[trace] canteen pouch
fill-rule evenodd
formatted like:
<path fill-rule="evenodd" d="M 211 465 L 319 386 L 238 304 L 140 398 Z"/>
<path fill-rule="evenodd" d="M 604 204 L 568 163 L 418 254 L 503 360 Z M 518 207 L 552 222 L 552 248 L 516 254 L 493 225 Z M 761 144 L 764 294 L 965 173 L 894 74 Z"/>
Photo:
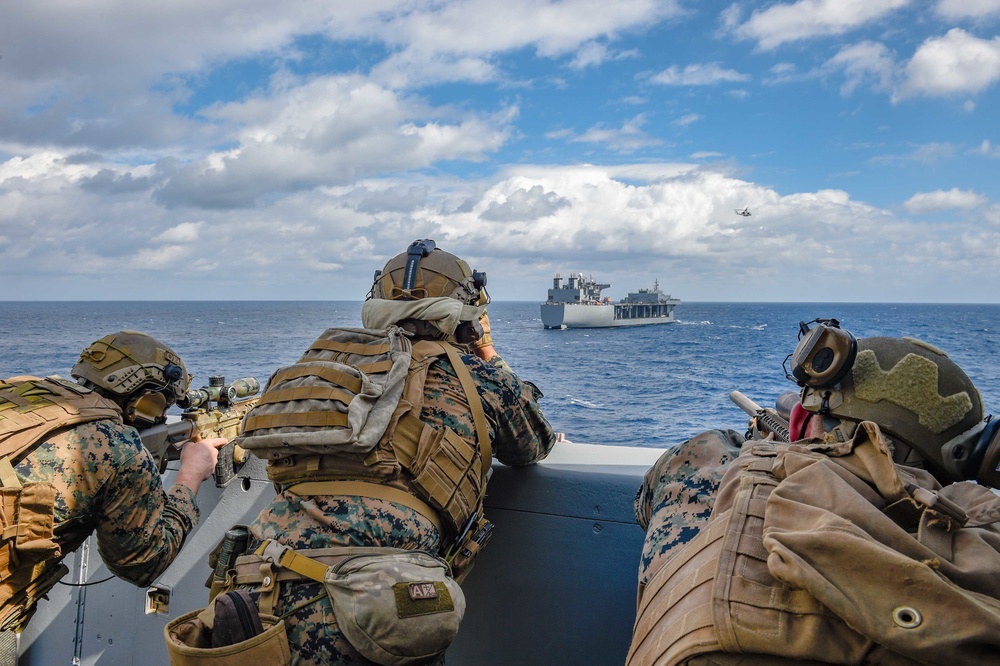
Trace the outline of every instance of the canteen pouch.
<path fill-rule="evenodd" d="M 384 666 L 400 666 L 424 662 L 442 653 L 452 642 L 457 634 L 466 606 L 464 595 L 458 583 L 450 576 L 448 564 L 442 559 L 421 551 L 354 556 L 327 570 L 324 583 L 332 602 L 339 627 L 352 646 L 367 659 Z"/>
<path fill-rule="evenodd" d="M 283 620 L 271 615 L 260 615 L 246 592 L 219 595 L 214 603 L 207 608 L 192 611 L 169 622 L 164 629 L 165 642 L 171 666 L 233 666 L 263 665 L 289 666 L 291 658 L 290 649 Z M 258 626 L 263 631 L 245 640 L 238 640 L 256 631 Z M 217 645 L 230 640 L 240 641 L 227 645 Z M 245 617 L 247 612 L 252 613 L 257 619 Z M 245 632 L 238 627 L 248 626 L 249 631 Z M 243 618 L 230 616 L 235 614 L 243 615 Z"/>

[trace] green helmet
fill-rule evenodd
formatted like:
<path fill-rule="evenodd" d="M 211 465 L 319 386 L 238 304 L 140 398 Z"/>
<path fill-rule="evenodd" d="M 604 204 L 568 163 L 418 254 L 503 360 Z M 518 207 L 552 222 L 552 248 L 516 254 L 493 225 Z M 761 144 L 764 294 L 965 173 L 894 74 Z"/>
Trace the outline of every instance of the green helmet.
<path fill-rule="evenodd" d="M 161 421 L 167 408 L 185 395 L 191 380 L 180 357 L 166 345 L 145 333 L 126 330 L 104 336 L 85 348 L 71 372 L 73 377 L 119 404 L 123 409 L 125 421 L 145 426 Z"/>
<path fill-rule="evenodd" d="M 415 240 L 405 252 L 390 259 L 382 270 L 376 272 L 371 294 L 374 298 L 390 300 L 416 300 L 425 298 L 448 297 L 458 300 L 467 305 L 482 305 L 489 301 L 485 290 L 486 273 L 472 270 L 467 262 L 452 254 L 437 248 L 433 239 Z"/>
<path fill-rule="evenodd" d="M 963 472 L 984 428 L 984 408 L 980 394 L 968 376 L 941 350 L 925 342 L 910 338 L 873 337 L 856 340 L 856 355 L 845 355 L 846 370 L 837 383 L 831 385 L 826 381 L 810 381 L 809 376 L 814 374 L 810 367 L 800 378 L 802 407 L 808 411 L 856 422 L 873 421 L 895 441 L 904 444 L 954 480 L 967 478 Z M 830 343 L 835 352 L 839 345 L 836 340 Z M 826 353 L 829 358 L 840 358 L 836 353 Z"/>

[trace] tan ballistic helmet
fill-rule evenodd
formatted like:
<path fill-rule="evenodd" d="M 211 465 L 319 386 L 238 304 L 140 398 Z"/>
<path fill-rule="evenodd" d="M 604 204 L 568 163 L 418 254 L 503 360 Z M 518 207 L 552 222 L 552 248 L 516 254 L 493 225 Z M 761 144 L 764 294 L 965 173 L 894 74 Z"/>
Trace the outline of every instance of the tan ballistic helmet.
<path fill-rule="evenodd" d="M 451 297 L 467 305 L 483 305 L 489 301 L 485 290 L 486 273 L 472 270 L 467 262 L 452 254 L 437 248 L 433 240 L 423 239 L 412 242 L 407 251 L 389 260 L 381 271 L 376 272 L 371 295 L 375 298 L 390 300 L 416 300 L 424 298 Z"/>
<path fill-rule="evenodd" d="M 71 372 L 73 377 L 96 389 L 122 406 L 126 422 L 139 421 L 141 426 L 161 421 L 166 409 L 186 394 L 190 379 L 182 360 L 173 350 L 158 340 L 144 333 L 126 330 L 104 336 L 84 349 Z"/>
<path fill-rule="evenodd" d="M 984 428 L 984 409 L 980 394 L 970 379 L 944 352 L 929 344 L 912 338 L 872 337 L 857 340 L 857 353 L 850 368 L 835 386 L 813 387 L 807 384 L 802 388 L 801 404 L 808 411 L 856 421 L 873 421 L 892 438 L 897 439 L 956 480 L 967 477 L 963 472 Z"/>

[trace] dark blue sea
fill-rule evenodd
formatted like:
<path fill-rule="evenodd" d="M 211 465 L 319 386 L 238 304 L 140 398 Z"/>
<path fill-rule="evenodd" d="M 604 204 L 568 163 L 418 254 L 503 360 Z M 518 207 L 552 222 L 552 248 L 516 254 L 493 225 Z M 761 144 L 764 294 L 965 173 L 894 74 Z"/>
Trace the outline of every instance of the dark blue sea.
<path fill-rule="evenodd" d="M 538 302 L 494 302 L 489 308 L 496 348 L 518 374 L 541 388 L 543 410 L 555 429 L 577 443 L 668 447 L 712 426 L 745 430 L 747 418 L 727 397 L 736 388 L 763 405 L 772 405 L 778 394 L 795 386 L 785 378 L 781 363 L 795 347 L 798 321 L 833 316 L 860 338 L 881 335 L 916 337 L 946 350 L 976 383 L 989 410 L 1000 414 L 1000 305 L 685 303 L 676 308 L 676 324 L 625 328 L 557 331 L 542 329 Z M 252 375 L 264 383 L 276 368 L 294 362 L 325 327 L 360 325 L 360 302 L 0 302 L 0 376 L 60 374 L 67 377 L 82 348 L 105 334 L 123 329 L 141 330 L 161 339 L 182 355 L 197 387 L 206 384 L 210 375 L 223 375 L 229 380 Z"/>

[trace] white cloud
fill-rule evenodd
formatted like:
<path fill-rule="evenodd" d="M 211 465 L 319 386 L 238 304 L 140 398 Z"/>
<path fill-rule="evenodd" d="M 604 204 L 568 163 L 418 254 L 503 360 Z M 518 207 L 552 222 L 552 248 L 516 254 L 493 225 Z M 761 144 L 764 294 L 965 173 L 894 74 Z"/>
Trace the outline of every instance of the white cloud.
<path fill-rule="evenodd" d="M 916 194 L 905 201 L 903 205 L 909 212 L 919 214 L 951 209 L 969 209 L 978 207 L 988 203 L 987 197 L 973 191 L 965 191 L 953 188 L 947 191 L 941 190 Z"/>
<path fill-rule="evenodd" d="M 407 97 L 356 76 L 331 76 L 302 80 L 287 76 L 277 76 L 268 91 L 247 99 L 213 108 L 206 116 L 239 127 L 239 146 L 225 151 L 212 153 L 192 163 L 162 163 L 157 170 L 166 181 L 155 195 L 164 205 L 172 207 L 184 205 L 211 208 L 247 207 L 266 197 L 319 186 L 342 183 L 377 173 L 421 168 L 442 160 L 479 160 L 504 144 L 510 132 L 509 123 L 518 113 L 513 106 L 489 117 L 466 113 L 449 117 L 444 110 L 428 109 L 421 99 Z"/>
<path fill-rule="evenodd" d="M 193 292 L 208 274 L 219 297 L 361 299 L 370 285 L 371 271 L 416 237 L 430 237 L 491 275 L 491 291 L 497 299 L 531 299 L 549 279 L 553 266 L 581 260 L 622 271 L 641 262 L 647 272 L 673 275 L 672 281 L 722 298 L 733 266 L 746 263 L 749 247 L 772 258 L 752 279 L 761 285 L 758 298 L 791 299 L 807 295 L 796 290 L 796 274 L 819 267 L 844 286 L 860 272 L 873 284 L 892 285 L 949 279 L 943 257 L 961 258 L 961 238 L 974 234 L 979 241 L 1000 244 L 1000 224 L 985 230 L 972 223 L 951 222 L 946 235 L 933 226 L 899 221 L 889 212 L 854 200 L 842 190 L 785 193 L 691 163 L 637 163 L 614 165 L 545 166 L 515 165 L 480 181 L 414 174 L 401 178 L 362 179 L 341 185 L 298 191 L 253 210 L 202 210 L 196 222 L 177 222 L 149 197 L 131 197 L 127 202 L 86 192 L 79 175 L 66 172 L 40 173 L 0 184 L 0 274 L 45 273 L 47 289 L 63 298 L 164 298 Z M 969 205 L 970 193 L 961 191 L 924 197 Z M 752 218 L 734 215 L 733 208 L 751 207 Z M 171 275 L 170 281 L 153 279 L 159 273 Z M 91 173 L 115 166 L 90 166 Z M 787 285 L 778 291 L 762 285 Z"/>
<path fill-rule="evenodd" d="M 886 17 L 890 13 L 910 4 L 910 0 L 800 0 L 790 4 L 773 4 L 762 10 L 755 10 L 747 21 L 735 29 L 738 36 L 756 41 L 762 50 L 771 50 L 785 43 L 821 36 L 840 35 Z"/>
<path fill-rule="evenodd" d="M 1000 158 L 1000 145 L 995 146 L 988 140 L 984 139 L 980 145 L 971 151 L 970 153 L 990 158 Z"/>
<path fill-rule="evenodd" d="M 631 119 L 625 120 L 620 127 L 608 127 L 603 124 L 596 124 L 579 135 L 571 134 L 568 139 L 571 143 L 589 143 L 600 144 L 618 153 L 630 153 L 643 148 L 659 145 L 663 142 L 651 136 L 642 130 L 642 126 L 646 124 L 645 114 L 639 114 Z"/>
<path fill-rule="evenodd" d="M 174 113 L 175 106 L 187 104 L 216 67 L 233 62 L 250 63 L 259 58 L 266 67 L 305 60 L 297 40 L 316 35 L 370 46 L 367 72 L 381 85 L 396 89 L 448 81 L 482 82 L 498 80 L 505 76 L 492 59 L 498 54 L 529 48 L 544 59 L 576 54 L 578 65 L 587 57 L 588 44 L 613 42 L 624 32 L 646 29 L 664 20 L 685 14 L 677 0 L 623 0 L 610 4 L 601 0 L 513 0 L 499 4 L 489 0 L 443 3 L 432 0 L 373 0 L 362 3 L 275 3 L 268 0 L 178 0 L 171 3 L 41 0 L 5 6 L 0 27 L 0 44 L 4 45 L 0 82 L 5 104 L 0 107 L 0 133 L 25 146 L 55 136 L 68 143 L 117 150 L 170 146 L 175 152 L 194 142 L 226 142 L 225 128 Z M 346 64 L 330 61 L 345 74 L 357 67 L 353 60 Z M 627 50 L 615 57 L 630 57 Z"/>
<path fill-rule="evenodd" d="M 674 125 L 680 127 L 685 127 L 698 121 L 702 119 L 702 116 L 696 113 L 689 113 L 674 121 Z"/>
<path fill-rule="evenodd" d="M 872 164 L 882 164 L 886 165 L 909 162 L 913 162 L 925 165 L 929 165 L 952 159 L 958 153 L 955 145 L 944 142 L 933 142 L 917 146 L 911 153 L 899 155 L 881 155 L 871 158 Z"/>
<path fill-rule="evenodd" d="M 169 244 L 189 244 L 198 242 L 201 237 L 201 232 L 205 225 L 204 221 L 197 222 L 187 222 L 181 223 L 165 231 L 157 236 L 154 240 Z"/>
<path fill-rule="evenodd" d="M 990 40 L 980 39 L 959 28 L 952 28 L 944 37 L 929 39 L 920 46 L 906 67 L 906 80 L 895 96 L 896 100 L 918 95 L 943 96 L 978 93 L 1000 80 L 1000 36 Z"/>
<path fill-rule="evenodd" d="M 859 85 L 872 80 L 875 90 L 888 90 L 891 86 L 896 64 L 893 57 L 886 46 L 875 42 L 866 41 L 844 47 L 832 58 L 825 63 L 824 69 L 842 71 L 846 79 L 840 90 L 843 95 L 850 95 Z"/>
<path fill-rule="evenodd" d="M 934 11 L 947 20 L 977 19 L 985 18 L 1000 14 L 1000 0 L 938 0 Z"/>
<path fill-rule="evenodd" d="M 724 82 L 741 82 L 750 80 L 750 76 L 731 69 L 724 68 L 718 63 L 690 64 L 682 69 L 675 65 L 671 66 L 650 78 L 651 82 L 666 85 L 691 86 L 702 86 L 713 85 Z"/>

